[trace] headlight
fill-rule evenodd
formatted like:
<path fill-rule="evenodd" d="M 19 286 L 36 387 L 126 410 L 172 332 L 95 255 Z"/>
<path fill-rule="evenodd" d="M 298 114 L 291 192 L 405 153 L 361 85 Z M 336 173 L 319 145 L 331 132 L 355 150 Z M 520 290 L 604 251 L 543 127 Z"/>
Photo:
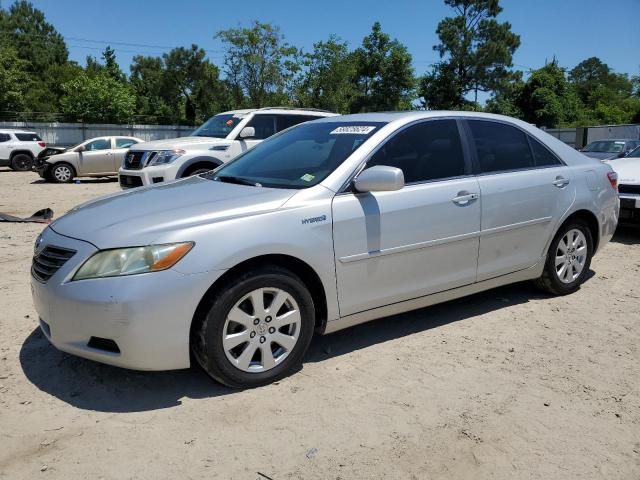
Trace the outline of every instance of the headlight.
<path fill-rule="evenodd" d="M 85 262 L 72 279 L 78 280 L 138 274 L 168 269 L 174 265 L 191 250 L 194 244 L 190 242 L 116 249 L 100 251 L 96 253 Z"/>
<path fill-rule="evenodd" d="M 149 165 L 160 165 L 172 163 L 174 161 L 178 158 L 186 153 L 185 150 L 175 149 L 176 150 L 160 151 L 158 152 L 149 163 Z"/>

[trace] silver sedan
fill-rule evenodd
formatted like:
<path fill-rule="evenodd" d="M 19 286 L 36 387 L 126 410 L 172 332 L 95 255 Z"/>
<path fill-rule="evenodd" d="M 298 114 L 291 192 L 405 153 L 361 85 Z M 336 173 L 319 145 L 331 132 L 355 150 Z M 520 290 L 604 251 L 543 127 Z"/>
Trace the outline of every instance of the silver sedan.
<path fill-rule="evenodd" d="M 274 381 L 298 369 L 313 336 L 515 282 L 532 280 L 549 294 L 564 295 L 576 291 L 587 277 L 592 256 L 608 242 L 616 227 L 619 209 L 615 174 L 609 166 L 576 151 L 529 124 L 506 117 L 464 112 L 371 113 L 323 119 L 296 126 L 267 140 L 213 172 L 167 184 L 134 189 L 85 204 L 51 224 L 36 241 L 31 283 L 41 328 L 52 344 L 61 350 L 101 362 L 136 369 L 153 370 L 187 368 L 193 358 L 214 378 L 233 387 L 253 387 Z"/>

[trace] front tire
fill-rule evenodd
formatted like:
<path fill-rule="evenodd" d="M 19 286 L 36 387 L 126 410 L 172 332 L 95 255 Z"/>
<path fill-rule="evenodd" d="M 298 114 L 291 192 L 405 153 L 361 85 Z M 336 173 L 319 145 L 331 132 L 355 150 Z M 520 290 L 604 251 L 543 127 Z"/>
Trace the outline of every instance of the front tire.
<path fill-rule="evenodd" d="M 577 291 L 585 279 L 588 272 L 593 254 L 593 240 L 590 229 L 584 222 L 577 220 L 569 222 L 560 229 L 554 238 L 549 249 L 542 276 L 536 280 L 537 286 L 543 290 L 554 295 L 566 295 Z"/>
<path fill-rule="evenodd" d="M 32 171 L 33 159 L 30 155 L 20 153 L 22 154 L 17 154 L 12 157 L 10 164 L 11 169 L 18 171 Z"/>
<path fill-rule="evenodd" d="M 62 162 L 56 164 L 51 168 L 49 173 L 49 177 L 53 182 L 58 183 L 70 183 L 76 175 L 74 168 L 70 165 L 66 163 Z"/>
<path fill-rule="evenodd" d="M 227 283 L 226 287 L 210 299 L 205 318 L 193 333 L 191 344 L 194 357 L 207 373 L 219 382 L 234 388 L 251 388 L 271 383 L 287 376 L 300 367 L 312 337 L 315 323 L 315 312 L 312 297 L 301 280 L 289 270 L 273 266 L 260 268 L 236 277 Z"/>

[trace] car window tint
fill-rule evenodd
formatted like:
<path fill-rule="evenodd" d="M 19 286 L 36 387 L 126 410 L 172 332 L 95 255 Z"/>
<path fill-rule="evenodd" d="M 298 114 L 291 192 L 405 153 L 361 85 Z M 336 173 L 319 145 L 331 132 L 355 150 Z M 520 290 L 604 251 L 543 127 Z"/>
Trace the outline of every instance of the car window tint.
<path fill-rule="evenodd" d="M 271 115 L 255 115 L 250 121 L 247 126 L 255 128 L 255 135 L 252 139 L 265 139 L 271 136 L 275 133 L 275 117 Z"/>
<path fill-rule="evenodd" d="M 91 142 L 85 145 L 85 150 L 88 151 L 104 150 L 112 148 L 110 143 L 111 143 L 109 139 L 99 139 Z"/>
<path fill-rule="evenodd" d="M 1 133 L 0 134 L 0 143 L 3 142 L 9 141 L 11 137 L 10 136 L 9 134 Z"/>
<path fill-rule="evenodd" d="M 533 152 L 535 165 L 536 167 L 551 166 L 555 166 L 562 165 L 562 163 L 552 152 L 533 137 L 529 136 L 530 145 Z"/>
<path fill-rule="evenodd" d="M 424 122 L 410 127 L 398 133 L 383 145 L 369 161 L 367 167 L 382 165 L 399 168 L 403 171 L 406 183 L 413 183 L 459 176 L 465 174 L 465 162 L 457 125 L 455 120 L 438 120 Z"/>
<path fill-rule="evenodd" d="M 525 133 L 515 127 L 501 123 L 477 120 L 468 121 L 477 153 L 481 172 L 487 173 L 523 169 L 528 169 L 534 167 L 533 157 Z"/>
<path fill-rule="evenodd" d="M 31 133 L 15 133 L 16 138 L 21 141 L 41 141 L 41 139 L 39 135 Z"/>
<path fill-rule="evenodd" d="M 322 117 L 303 115 L 281 115 L 276 118 L 277 126 L 277 132 L 279 132 L 293 126 L 307 121 L 311 121 Z"/>
<path fill-rule="evenodd" d="M 127 148 L 137 143 L 139 143 L 135 140 L 126 138 L 116 138 L 116 148 Z"/>

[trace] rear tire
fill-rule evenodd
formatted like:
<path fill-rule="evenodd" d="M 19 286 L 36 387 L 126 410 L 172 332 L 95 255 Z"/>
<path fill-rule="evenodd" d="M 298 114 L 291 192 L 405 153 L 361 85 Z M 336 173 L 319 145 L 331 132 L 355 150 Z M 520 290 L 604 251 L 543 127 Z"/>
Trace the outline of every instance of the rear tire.
<path fill-rule="evenodd" d="M 75 170 L 72 165 L 64 162 L 60 162 L 52 166 L 49 171 L 49 177 L 53 182 L 58 183 L 70 183 L 76 175 Z"/>
<path fill-rule="evenodd" d="M 313 335 L 315 320 L 315 312 L 312 297 L 302 281 L 290 271 L 276 266 L 265 266 L 240 275 L 227 282 L 224 288 L 210 298 L 205 318 L 192 332 L 191 346 L 193 355 L 197 361 L 212 378 L 232 388 L 250 388 L 268 384 L 287 376 L 299 368 Z"/>
<path fill-rule="evenodd" d="M 11 160 L 10 166 L 13 170 L 18 171 L 32 171 L 33 159 L 29 154 L 20 153 L 13 156 Z"/>
<path fill-rule="evenodd" d="M 585 279 L 588 272 L 593 254 L 593 238 L 587 224 L 579 220 L 573 220 L 562 226 L 554 238 L 549 248 L 542 276 L 535 281 L 536 285 L 541 289 L 551 294 L 560 296 L 576 292 Z"/>

